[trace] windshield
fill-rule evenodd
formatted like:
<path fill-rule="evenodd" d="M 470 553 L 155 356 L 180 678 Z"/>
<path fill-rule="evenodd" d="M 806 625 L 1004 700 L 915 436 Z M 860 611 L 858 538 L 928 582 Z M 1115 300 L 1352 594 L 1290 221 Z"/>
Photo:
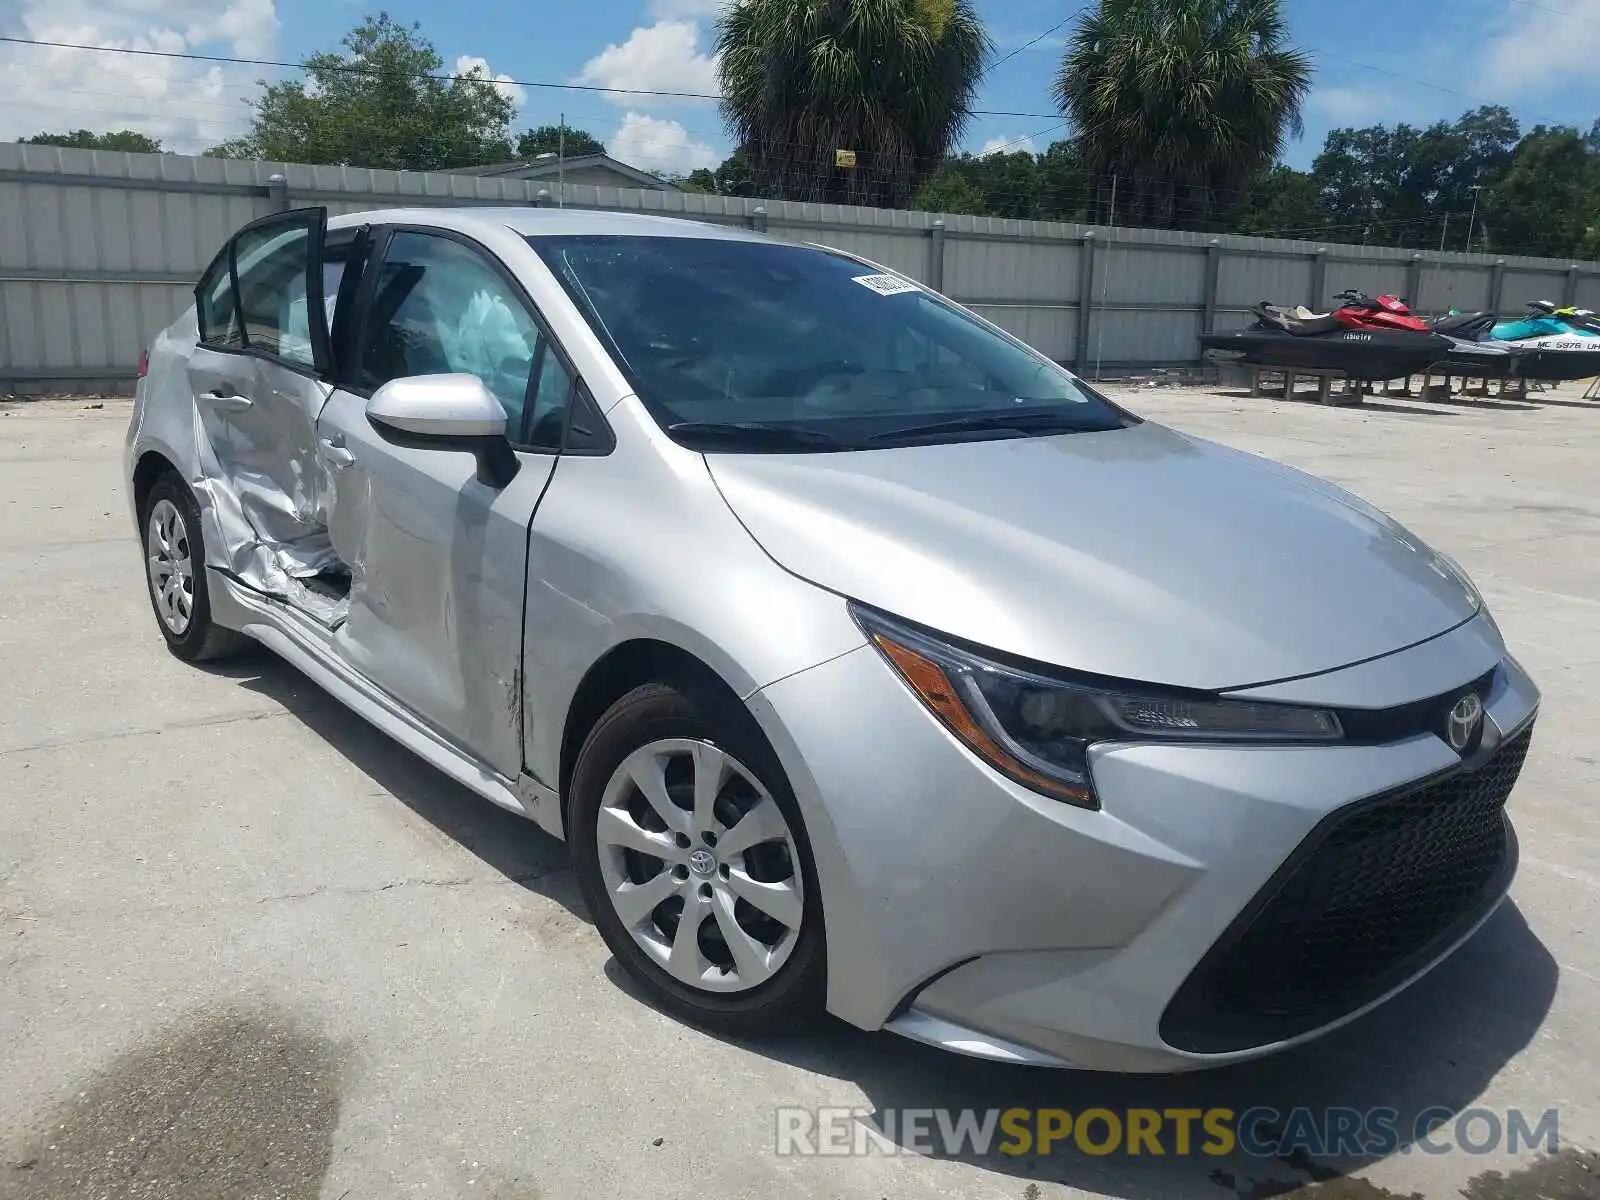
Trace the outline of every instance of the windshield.
<path fill-rule="evenodd" d="M 816 248 L 731 239 L 597 236 L 529 238 L 610 349 L 655 418 L 685 445 L 726 450 L 838 450 L 906 443 L 1113 429 L 1135 422 L 1063 369 L 992 331 L 913 283 Z"/>

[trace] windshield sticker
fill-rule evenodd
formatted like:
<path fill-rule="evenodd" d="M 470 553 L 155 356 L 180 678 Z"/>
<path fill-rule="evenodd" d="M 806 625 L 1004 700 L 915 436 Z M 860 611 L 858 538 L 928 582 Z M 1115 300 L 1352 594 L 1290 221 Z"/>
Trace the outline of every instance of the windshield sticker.
<path fill-rule="evenodd" d="M 883 296 L 888 296 L 921 291 L 918 285 L 890 274 L 871 274 L 853 278 L 855 282 Z"/>

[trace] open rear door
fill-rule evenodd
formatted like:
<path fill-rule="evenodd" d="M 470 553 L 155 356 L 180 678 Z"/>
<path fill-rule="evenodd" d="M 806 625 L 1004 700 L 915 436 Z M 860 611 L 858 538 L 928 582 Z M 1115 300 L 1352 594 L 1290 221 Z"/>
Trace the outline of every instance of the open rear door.
<path fill-rule="evenodd" d="M 317 451 L 316 420 L 331 390 L 330 315 L 322 275 L 327 210 L 317 207 L 276 214 L 245 226 L 224 246 L 196 289 L 199 338 L 186 369 L 198 416 L 199 480 L 216 528 L 207 528 L 208 551 L 214 565 L 226 568 L 257 589 L 302 600 L 297 581 L 318 574 L 337 562 L 327 535 L 329 476 Z"/>

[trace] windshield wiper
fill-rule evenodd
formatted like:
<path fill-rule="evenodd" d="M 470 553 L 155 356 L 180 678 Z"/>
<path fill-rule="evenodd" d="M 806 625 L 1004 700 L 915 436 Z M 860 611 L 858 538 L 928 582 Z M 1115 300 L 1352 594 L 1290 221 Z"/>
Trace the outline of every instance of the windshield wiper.
<path fill-rule="evenodd" d="M 1080 417 L 1058 411 L 1042 411 L 1036 409 L 1010 412 L 1002 411 L 977 414 L 885 430 L 868 436 L 865 441 L 878 444 L 969 432 L 1010 431 L 1027 434 L 1062 432 L 1092 432 L 1120 428 L 1121 422 L 1102 416 Z"/>
<path fill-rule="evenodd" d="M 857 445 L 825 431 L 798 425 L 751 422 L 679 422 L 667 426 L 667 433 L 684 443 L 709 448 L 763 450 L 814 450 L 847 449 Z"/>

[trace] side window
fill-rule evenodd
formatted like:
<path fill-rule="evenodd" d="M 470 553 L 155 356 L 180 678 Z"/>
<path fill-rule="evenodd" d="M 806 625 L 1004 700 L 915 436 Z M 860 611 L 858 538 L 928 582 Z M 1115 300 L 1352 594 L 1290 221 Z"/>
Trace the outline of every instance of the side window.
<path fill-rule="evenodd" d="M 470 373 L 480 378 L 506 409 L 509 433 L 519 437 L 540 335 L 531 315 L 508 282 L 476 251 L 452 239 L 413 232 L 399 232 L 390 240 L 376 288 L 362 353 L 359 383 L 371 390 L 392 379 L 436 373 Z"/>
<path fill-rule="evenodd" d="M 573 383 L 573 378 L 546 340 L 542 339 L 539 374 L 533 396 L 528 438 L 528 445 L 537 449 L 557 450 L 561 448 Z"/>
<path fill-rule="evenodd" d="M 310 228 L 302 224 L 286 226 L 270 225 L 240 234 L 235 243 L 235 265 L 246 344 L 297 364 L 313 366 L 313 354 L 307 308 L 306 269 Z"/>
<path fill-rule="evenodd" d="M 229 267 L 229 254 L 222 253 L 196 288 L 196 298 L 201 344 L 236 349 L 242 347 L 243 341 Z"/>

